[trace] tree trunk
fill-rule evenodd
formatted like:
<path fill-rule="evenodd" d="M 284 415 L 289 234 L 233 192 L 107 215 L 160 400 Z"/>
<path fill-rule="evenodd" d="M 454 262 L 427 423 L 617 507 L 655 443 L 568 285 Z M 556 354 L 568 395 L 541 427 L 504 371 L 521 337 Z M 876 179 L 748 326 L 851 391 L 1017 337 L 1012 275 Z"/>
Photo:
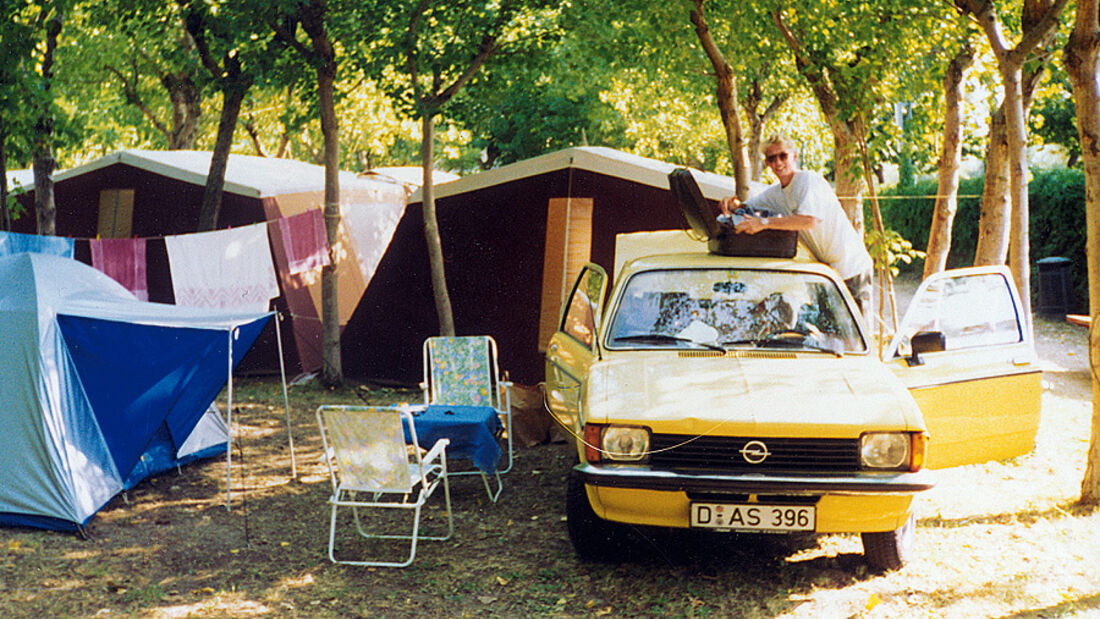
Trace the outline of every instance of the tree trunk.
<path fill-rule="evenodd" d="M 436 212 L 432 178 L 434 166 L 434 111 L 426 107 L 422 113 L 422 138 L 421 159 L 423 168 L 422 203 L 424 230 L 430 264 L 432 286 L 439 326 L 439 334 L 445 336 L 455 336 L 453 313 L 446 282 L 441 239 Z"/>
<path fill-rule="evenodd" d="M 828 123 L 833 128 L 835 173 L 834 184 L 836 194 L 850 221 L 861 238 L 864 233 L 864 218 L 862 200 L 864 185 L 860 171 L 859 142 L 857 133 L 848 121 L 835 118 Z"/>
<path fill-rule="evenodd" d="M 778 6 L 772 14 L 775 22 L 795 56 L 795 62 L 800 74 L 806 78 L 834 137 L 834 187 L 837 197 L 858 234 L 862 237 L 864 233 L 864 221 L 862 203 L 863 182 L 860 170 L 860 136 L 866 135 L 858 110 L 845 110 L 835 86 L 835 80 L 827 77 L 822 64 L 804 53 L 801 42 L 783 21 L 782 7 Z M 829 76 L 834 75 L 832 68 Z"/>
<path fill-rule="evenodd" d="M 1030 332 L 1031 326 L 1030 272 L 1028 173 L 1026 122 L 1021 90 L 1022 69 L 1018 66 L 1009 66 L 1001 70 L 1005 93 L 1005 112 L 1009 151 L 1010 184 L 1012 203 L 1009 254 L 1009 266 L 1020 296 L 1022 315 Z"/>
<path fill-rule="evenodd" d="M 1007 261 L 1010 229 L 1007 223 L 1007 215 L 1010 209 L 1009 189 L 1008 146 L 1003 106 L 998 106 L 990 120 L 989 138 L 986 146 L 985 163 L 985 180 L 980 209 L 979 233 L 974 260 L 975 266 L 1002 265 Z"/>
<path fill-rule="evenodd" d="M 1011 231 L 1009 245 L 1010 268 L 1022 303 L 1022 312 L 1029 335 L 1032 327 L 1030 293 L 1028 175 L 1026 112 L 1029 97 L 1023 66 L 1036 48 L 1049 42 L 1059 22 L 1059 17 L 1068 0 L 1024 0 L 1021 10 L 1021 39 L 1015 46 L 1010 48 L 994 6 L 990 0 L 954 0 L 957 7 L 972 16 L 984 32 L 994 54 L 1004 90 L 1003 107 L 1008 148 L 1008 166 L 1011 204 Z"/>
<path fill-rule="evenodd" d="M 726 135 L 727 145 L 731 154 L 735 183 L 735 192 L 738 198 L 744 201 L 748 196 L 748 182 L 746 171 L 743 140 L 738 111 L 737 82 L 733 70 L 713 39 L 703 13 L 702 0 L 695 0 L 690 15 L 697 36 L 715 71 L 716 91 L 716 99 Z"/>
<path fill-rule="evenodd" d="M 0 230 L 5 231 L 11 231 L 12 221 L 12 215 L 8 205 L 9 190 L 7 179 L 6 136 L 6 127 L 3 115 L 0 113 Z"/>
<path fill-rule="evenodd" d="M 37 217 L 37 235 L 56 235 L 56 210 L 55 206 L 52 175 L 55 165 L 51 144 L 47 143 L 37 145 L 33 158 L 33 174 L 35 185 L 35 206 Z M 36 127 L 36 132 L 45 130 Z"/>
<path fill-rule="evenodd" d="M 1084 476 L 1082 480 L 1080 502 L 1088 504 L 1100 503 L 1100 381 L 1097 376 L 1100 371 L 1100 86 L 1096 78 L 1099 69 L 1097 55 L 1100 50 L 1100 29 L 1098 0 L 1078 0 L 1074 28 L 1064 49 L 1064 61 L 1071 81 L 1076 111 L 1076 116 L 1086 180 L 1086 219 L 1089 308 L 1092 324 L 1089 333 L 1089 357 L 1092 392 L 1092 416 L 1090 440 Z"/>
<path fill-rule="evenodd" d="M 318 69 L 318 95 L 322 133 L 324 138 L 324 167 L 325 171 L 324 212 L 327 240 L 333 254 L 328 265 L 322 267 L 322 351 L 323 361 L 321 382 L 327 387 L 337 387 L 343 385 L 338 298 L 338 281 L 337 266 L 343 259 L 338 236 L 341 223 L 339 192 L 339 140 L 338 121 L 335 109 L 334 86 L 336 71 L 334 56 L 328 56 L 326 64 Z"/>
<path fill-rule="evenodd" d="M 748 180 L 746 170 L 743 140 L 737 105 L 737 93 L 736 80 L 731 72 L 723 78 L 718 79 L 716 95 L 720 113 L 726 133 L 727 144 L 731 154 L 735 184 L 735 191 L 738 198 L 743 200 L 748 198 Z"/>
<path fill-rule="evenodd" d="M 975 52 L 968 40 L 951 61 L 943 79 L 944 95 L 944 122 L 943 141 L 938 166 L 939 170 L 937 196 L 923 273 L 923 278 L 945 269 L 951 245 L 951 230 L 957 207 L 957 192 L 959 184 L 959 170 L 961 163 L 962 139 L 960 102 L 963 96 L 962 82 L 965 71 L 974 60 Z"/>
<path fill-rule="evenodd" d="M 748 91 L 745 95 L 744 111 L 749 123 L 749 133 L 747 139 L 749 174 L 751 180 L 760 182 L 764 167 L 764 157 L 761 151 L 761 145 L 763 138 L 763 126 L 770 120 L 786 101 L 787 95 L 773 97 L 771 102 L 762 113 L 758 111 L 763 102 L 762 82 L 758 76 L 750 79 Z"/>
<path fill-rule="evenodd" d="M 195 148 L 201 114 L 201 92 L 190 73 L 183 72 L 161 76 L 161 83 L 168 92 L 172 110 L 173 119 L 171 129 L 167 136 L 169 150 L 191 150 Z"/>
<path fill-rule="evenodd" d="M 54 56 L 62 26 L 62 17 L 59 11 L 46 20 L 46 44 L 41 66 L 43 96 L 38 110 L 33 139 L 33 171 L 35 186 L 35 205 L 37 216 L 37 233 L 41 235 L 56 235 L 56 216 L 53 187 L 52 174 L 56 164 L 53 149 L 53 135 L 54 125 L 53 102 L 51 94 Z"/>
<path fill-rule="evenodd" d="M 238 83 L 232 85 L 223 92 L 223 106 L 219 122 L 215 146 L 212 154 L 199 217 L 199 231 L 216 230 L 220 211 L 226 168 L 241 107 L 248 88 L 246 84 Z"/>

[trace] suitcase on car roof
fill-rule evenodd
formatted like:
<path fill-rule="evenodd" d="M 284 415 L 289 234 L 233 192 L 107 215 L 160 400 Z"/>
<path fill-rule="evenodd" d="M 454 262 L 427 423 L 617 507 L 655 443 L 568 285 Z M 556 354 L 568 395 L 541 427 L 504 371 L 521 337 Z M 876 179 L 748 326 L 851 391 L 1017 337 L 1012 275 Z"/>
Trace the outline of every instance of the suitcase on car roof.
<path fill-rule="evenodd" d="M 684 168 L 674 169 L 668 176 L 670 188 L 680 205 L 689 225 L 696 234 L 707 239 L 708 251 L 716 254 L 732 256 L 790 258 L 794 256 L 797 250 L 797 232 L 782 230 L 765 230 L 755 234 L 735 233 L 732 228 L 719 223 L 710 205 L 703 196 L 691 170 Z"/>

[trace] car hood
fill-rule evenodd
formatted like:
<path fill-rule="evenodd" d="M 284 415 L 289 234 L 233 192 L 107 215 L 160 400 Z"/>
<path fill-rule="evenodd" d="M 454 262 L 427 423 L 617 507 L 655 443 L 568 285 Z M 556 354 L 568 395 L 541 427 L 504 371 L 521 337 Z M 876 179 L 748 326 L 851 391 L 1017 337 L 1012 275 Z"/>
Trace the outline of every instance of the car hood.
<path fill-rule="evenodd" d="M 599 423 L 618 423 L 647 426 L 654 432 L 668 433 L 779 436 L 851 437 L 873 430 L 924 430 L 924 424 L 917 405 L 905 387 L 881 362 L 871 356 L 846 356 L 842 358 L 824 354 L 786 354 L 750 353 L 713 356 L 663 352 L 620 353 L 591 366 L 585 399 L 586 419 Z"/>

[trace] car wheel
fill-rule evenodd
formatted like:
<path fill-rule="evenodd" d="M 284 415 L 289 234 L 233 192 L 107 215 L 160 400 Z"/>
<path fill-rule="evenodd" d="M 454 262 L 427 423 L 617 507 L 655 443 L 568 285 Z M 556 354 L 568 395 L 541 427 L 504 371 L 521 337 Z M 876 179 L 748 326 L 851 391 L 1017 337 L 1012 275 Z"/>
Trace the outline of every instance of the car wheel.
<path fill-rule="evenodd" d="M 909 561 L 913 552 L 915 533 L 915 518 L 911 513 L 905 524 L 894 531 L 866 533 L 861 533 L 865 560 L 872 568 L 883 571 L 899 570 Z"/>
<path fill-rule="evenodd" d="M 583 481 L 575 471 L 571 471 L 568 482 L 566 501 L 567 525 L 570 540 L 578 557 L 585 561 L 606 562 L 614 562 L 622 559 L 627 550 L 624 546 L 628 538 L 626 528 L 622 525 L 606 521 L 598 517 L 591 507 Z"/>

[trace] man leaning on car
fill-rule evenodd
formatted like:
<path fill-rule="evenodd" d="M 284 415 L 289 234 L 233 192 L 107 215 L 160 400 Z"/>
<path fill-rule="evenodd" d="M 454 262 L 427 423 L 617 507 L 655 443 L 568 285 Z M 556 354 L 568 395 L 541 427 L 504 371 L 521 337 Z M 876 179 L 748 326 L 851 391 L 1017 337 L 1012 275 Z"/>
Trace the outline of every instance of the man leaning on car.
<path fill-rule="evenodd" d="M 798 149 L 791 140 L 781 135 L 772 135 L 762 146 L 765 161 L 779 181 L 761 193 L 748 199 L 745 204 L 750 212 L 759 209 L 784 214 L 777 217 L 757 217 L 745 213 L 735 227 L 735 232 L 753 234 L 767 229 L 794 230 L 816 259 L 827 264 L 837 272 L 857 302 L 866 324 L 871 325 L 872 272 L 873 262 L 860 236 L 852 226 L 828 182 L 819 173 L 798 169 Z M 725 215 L 729 215 L 742 204 L 735 195 L 720 200 L 720 208 Z"/>

